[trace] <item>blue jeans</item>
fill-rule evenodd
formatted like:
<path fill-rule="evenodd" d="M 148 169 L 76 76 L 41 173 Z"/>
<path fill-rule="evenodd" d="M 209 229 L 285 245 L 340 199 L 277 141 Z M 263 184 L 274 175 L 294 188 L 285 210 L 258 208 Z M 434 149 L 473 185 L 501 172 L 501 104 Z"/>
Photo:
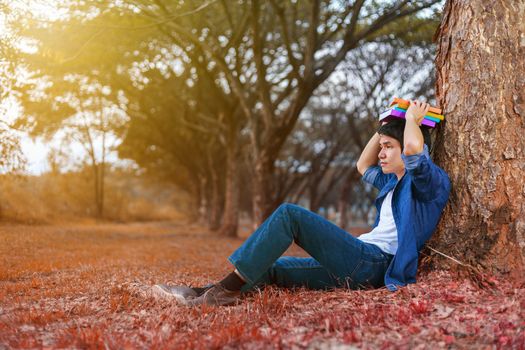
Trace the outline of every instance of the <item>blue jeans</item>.
<path fill-rule="evenodd" d="M 376 288 L 384 285 L 384 275 L 393 256 L 384 252 L 375 245 L 363 242 L 317 214 L 293 204 L 283 204 L 228 258 L 248 284 L 246 290 L 260 285 L 273 284 L 283 287 L 305 287 L 313 289 L 326 289 L 344 287 L 353 289 L 366 288 Z M 294 241 L 309 254 L 312 258 L 280 257 Z"/>

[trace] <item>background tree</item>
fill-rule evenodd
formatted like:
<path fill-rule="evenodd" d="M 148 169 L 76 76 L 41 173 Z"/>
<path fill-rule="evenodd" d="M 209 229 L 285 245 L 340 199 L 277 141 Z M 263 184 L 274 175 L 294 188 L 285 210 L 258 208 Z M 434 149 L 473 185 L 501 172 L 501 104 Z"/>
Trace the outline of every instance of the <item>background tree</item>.
<path fill-rule="evenodd" d="M 0 173 L 3 173 L 22 170 L 25 165 L 25 158 L 22 152 L 20 142 L 20 136 L 15 129 L 12 128 L 11 123 L 13 118 L 12 111 L 17 109 L 17 95 L 15 91 L 15 86 L 25 84 L 23 77 L 24 73 L 24 67 L 18 66 L 16 63 L 21 54 L 19 45 L 20 39 L 18 28 L 14 24 L 25 14 L 19 9 L 14 9 L 4 4 L 0 4 Z"/>
<path fill-rule="evenodd" d="M 208 83 L 198 79 L 188 86 L 185 75 L 164 77 L 158 72 L 152 71 L 145 74 L 151 82 L 143 88 L 135 90 L 129 89 L 128 95 L 132 101 L 128 112 L 131 119 L 123 143 L 119 148 L 119 155 L 133 159 L 152 176 L 174 183 L 193 197 L 194 215 L 199 215 L 202 222 L 207 223 L 212 230 L 219 229 L 224 198 L 224 180 L 226 169 L 224 161 L 226 154 L 224 125 L 218 119 L 219 113 L 212 109 L 221 105 L 226 108 L 225 101 L 213 95 L 213 90 Z M 165 92 L 177 90 L 175 94 Z"/>
<path fill-rule="evenodd" d="M 208 13 L 212 10 L 207 3 L 196 7 L 174 7 L 170 5 L 161 6 L 159 1 L 158 6 L 149 6 L 145 5 L 140 8 L 151 18 L 158 18 L 160 33 L 155 38 L 155 45 L 164 40 L 167 49 L 176 45 L 182 52 L 184 67 L 192 73 L 188 78 L 194 84 L 201 84 L 203 80 L 210 89 L 204 100 L 198 100 L 197 103 L 207 103 L 212 100 L 216 105 L 220 101 L 228 101 L 229 105 L 243 106 L 230 81 L 227 74 L 234 74 L 243 85 L 243 91 L 250 99 L 244 100 L 250 102 L 256 115 L 260 113 L 258 109 L 259 89 L 255 79 L 257 68 L 250 56 L 253 50 L 250 28 L 247 24 L 250 7 L 242 6 L 231 8 L 226 5 L 215 7 L 214 15 L 211 19 Z M 227 138 L 228 151 L 226 156 L 228 169 L 237 164 L 240 150 L 236 140 L 242 139 L 242 133 L 250 132 L 253 141 L 253 124 L 242 109 L 236 113 L 226 112 L 221 118 L 217 118 L 218 113 L 208 115 L 209 120 L 222 120 L 223 127 L 215 128 L 219 131 L 227 133 L 219 139 Z M 288 75 L 280 76 L 282 69 L 286 70 L 287 62 L 267 64 L 273 67 L 267 71 L 268 86 L 276 91 L 280 91 L 276 84 L 289 84 Z M 237 197 L 228 189 L 237 189 L 239 186 L 229 174 L 237 174 L 231 170 L 226 176 L 226 199 L 224 216 L 228 217 L 230 199 Z M 408 33 L 414 30 L 417 34 L 427 27 L 429 23 L 411 16 L 411 20 L 404 19 L 404 28 Z M 237 15 L 232 18 L 243 18 L 238 23 L 239 29 L 234 40 L 228 41 L 226 34 L 231 36 L 231 20 L 217 21 L 221 14 L 227 19 L 233 14 Z M 275 187 L 270 198 L 270 207 L 276 206 L 287 192 Z M 169 13 L 196 13 L 195 16 L 177 17 L 177 22 L 161 21 L 162 18 L 173 18 Z M 252 180 L 258 176 L 254 162 L 253 151 L 248 152 L 251 165 L 246 169 L 253 169 Z M 286 100 L 294 90 L 290 84 L 285 93 L 281 94 L 283 106 L 287 104 Z M 279 29 L 272 39 L 276 47 L 283 44 Z M 218 49 L 225 56 L 221 64 L 222 56 L 214 56 L 209 47 Z M 294 11 L 299 11 L 303 17 L 309 8 L 298 7 Z M 266 179 L 273 188 L 274 174 L 270 173 Z M 406 35 L 406 40 L 418 41 L 417 35 Z M 201 120 L 196 123 L 210 130 L 209 124 Z M 391 40 L 392 35 L 381 35 L 382 40 Z M 184 30 L 180 28 L 180 22 L 187 23 Z M 229 72 L 224 72 L 224 64 L 228 64 Z M 226 225 L 224 219 L 222 224 L 233 229 L 236 225 Z M 277 31 L 268 24 L 267 31 Z M 271 55 L 275 58 L 277 54 L 274 49 Z M 195 28 L 189 34 L 186 28 Z M 265 147 L 275 142 L 273 138 Z M 242 129 L 247 120 L 248 128 Z M 252 197 L 257 196 L 254 189 Z M 398 28 L 396 33 L 403 34 Z M 334 41 L 339 37 L 334 34 Z M 229 229 L 230 234 L 236 231 Z M 284 46 L 279 49 L 284 52 Z M 229 222 L 236 222 L 235 218 Z M 126 156 L 132 156 L 129 152 Z M 149 63 L 153 63 L 150 58 Z"/>
<path fill-rule="evenodd" d="M 302 198 L 314 203 L 311 209 L 335 204 L 334 198 L 329 190 L 333 188 L 339 195 L 337 207 L 340 218 L 339 224 L 344 227 L 353 220 L 346 217 L 348 207 L 357 221 L 368 222 L 369 212 L 372 206 L 374 191 L 363 184 L 355 170 L 355 163 L 366 143 L 377 127 L 377 116 L 388 104 L 393 96 L 422 97 L 432 102 L 434 81 L 433 56 L 435 48 L 431 43 L 433 31 L 429 30 L 418 42 L 403 42 L 404 36 L 393 39 L 387 37 L 382 41 L 367 44 L 355 50 L 337 67 L 332 76 L 318 88 L 306 107 L 294 131 L 281 152 L 290 158 L 287 163 L 302 167 L 302 179 L 297 189 L 292 191 L 292 200 L 297 201 Z M 284 158 L 279 157 L 277 169 L 282 166 Z M 303 192 L 308 185 L 313 196 Z M 286 171 L 278 178 L 287 178 Z M 294 155 L 290 157 L 288 148 L 292 149 Z M 291 182 L 299 176 L 289 176 Z M 278 185 L 278 194 L 283 185 Z M 316 193 L 322 194 L 320 198 Z"/>
<path fill-rule="evenodd" d="M 365 42 L 374 40 L 384 26 L 429 7 L 438 1 L 405 1 L 383 6 L 374 3 L 365 6 L 364 1 L 356 1 L 353 5 L 343 1 L 339 6 L 328 2 L 315 0 L 308 2 L 241 2 L 236 5 L 238 16 L 232 16 L 232 6 L 226 2 L 215 3 L 208 6 L 197 20 L 191 16 L 163 23 L 180 47 L 188 53 L 197 49 L 202 51 L 205 62 L 219 70 L 228 82 L 228 88 L 236 97 L 249 124 L 252 166 L 254 170 L 253 185 L 253 215 L 256 225 L 272 210 L 272 185 L 271 176 L 274 171 L 275 162 L 283 145 L 294 126 L 301 112 L 317 87 L 327 79 L 349 51 Z M 149 7 L 141 9 L 158 20 L 175 14 L 174 5 L 158 0 L 161 16 Z M 229 27 L 220 26 L 217 22 L 226 23 Z M 224 14 L 227 21 L 223 20 L 219 13 Z"/>
<path fill-rule="evenodd" d="M 513 271 L 521 274 L 525 266 L 525 193 L 524 162 L 525 81 L 522 74 L 525 70 L 525 41 L 523 23 L 525 12 L 525 2 L 502 0 L 488 2 L 477 0 L 473 1 L 447 1 L 438 34 L 438 52 L 436 60 L 437 76 L 437 96 L 446 116 L 446 123 L 439 136 L 439 146 L 436 150 L 437 161 L 449 174 L 452 184 L 450 200 L 432 243 L 437 249 L 454 256 L 467 263 L 503 272 Z"/>
<path fill-rule="evenodd" d="M 108 158 L 115 149 L 119 142 L 119 135 L 127 121 L 126 108 L 126 100 L 121 93 L 113 93 L 110 87 L 101 84 L 96 80 L 91 80 L 85 76 L 71 74 L 64 77 L 61 85 L 51 83 L 47 89 L 40 89 L 36 86 L 32 89 L 24 89 L 24 95 L 21 99 L 24 106 L 24 117 L 19 118 L 15 124 L 18 128 L 22 128 L 34 136 L 44 136 L 48 141 L 59 136 L 61 147 L 70 147 L 75 144 L 81 146 L 84 152 L 85 158 L 82 163 L 87 162 L 92 171 L 93 191 L 93 197 L 96 216 L 102 218 L 104 214 L 104 187 Z"/>
<path fill-rule="evenodd" d="M 63 101 L 64 90 L 81 90 L 81 85 L 64 86 L 64 76 L 79 76 L 111 88 L 111 96 L 123 93 L 129 102 L 126 111 L 130 120 L 119 155 L 131 158 L 150 173 L 168 179 L 192 195 L 195 208 L 213 229 L 223 226 L 221 232 L 235 235 L 242 200 L 242 209 L 260 213 L 262 199 L 270 210 L 286 198 L 309 199 L 313 209 L 334 200 L 330 190 L 336 191 L 343 177 L 347 179 L 345 192 L 359 179 L 350 175 L 359 140 L 355 135 L 366 131 L 366 125 L 375 126 L 375 116 L 392 96 L 386 86 L 396 86 L 403 95 L 418 88 L 424 89 L 425 82 L 408 81 L 415 68 L 408 68 L 386 81 L 383 71 L 394 62 L 420 68 L 428 55 L 428 32 L 434 25 L 433 21 L 416 15 L 421 8 L 430 6 L 434 2 L 356 3 L 352 4 L 322 1 L 273 3 L 243 2 L 186 2 L 170 3 L 159 0 L 155 2 L 109 2 L 104 6 L 73 2 L 64 4 L 71 16 L 50 23 L 37 21 L 32 36 L 38 44 L 37 54 L 28 59 L 41 86 L 48 84 L 46 101 Z M 41 130 L 71 114 L 65 110 L 48 113 L 42 109 L 37 113 L 28 113 L 30 128 Z M 338 66 L 352 61 L 352 73 L 337 79 Z M 260 174 L 268 186 L 261 197 Z M 359 62 L 371 56 L 375 61 L 365 66 Z M 358 208 L 364 217 L 369 203 Z M 422 53 L 410 48 L 423 47 Z M 331 96 L 329 108 L 324 101 Z M 53 40 L 59 32 L 62 40 Z M 297 134 L 288 141 L 295 129 Z"/>
<path fill-rule="evenodd" d="M 7 7 L 13 9 L 24 8 L 24 14 L 14 26 L 28 48 L 20 54 L 16 62 L 18 69 L 24 68 L 26 77 L 23 84 L 18 84 L 11 89 L 21 107 L 20 113 L 15 121 L 11 125 L 28 133 L 32 137 L 43 137 L 47 140 L 62 138 L 62 145 L 75 142 L 81 146 L 85 153 L 85 159 L 92 171 L 93 199 L 96 216 L 102 217 L 104 212 L 104 187 L 108 155 L 114 150 L 127 117 L 125 111 L 127 101 L 119 87 L 115 72 L 119 64 L 127 61 L 121 50 L 135 38 L 120 36 L 115 32 L 109 32 L 103 36 L 100 28 L 82 26 L 86 19 L 90 17 L 97 8 L 91 5 L 74 2 L 66 2 L 54 6 L 64 6 L 72 10 L 78 4 L 77 11 L 64 12 L 56 19 L 50 20 L 32 12 L 30 8 L 22 4 L 14 3 Z M 51 9 L 57 10 L 53 5 L 49 5 Z"/>

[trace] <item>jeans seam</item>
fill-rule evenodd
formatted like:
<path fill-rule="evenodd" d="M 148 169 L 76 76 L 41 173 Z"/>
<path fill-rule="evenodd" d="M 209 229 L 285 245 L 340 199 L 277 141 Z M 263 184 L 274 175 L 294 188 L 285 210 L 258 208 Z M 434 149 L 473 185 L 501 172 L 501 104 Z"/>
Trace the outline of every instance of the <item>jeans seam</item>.
<path fill-rule="evenodd" d="M 371 278 L 374 275 L 373 270 L 371 274 L 367 274 L 366 278 L 360 283 L 356 282 L 355 280 L 355 276 L 354 276 L 358 269 L 358 267 L 360 267 L 364 264 L 362 263 L 376 264 L 375 262 L 371 262 L 364 260 L 366 259 L 361 259 L 356 267 L 350 276 L 350 280 L 355 283 L 359 286 L 363 288 L 365 288 L 367 282 L 368 284 Z M 364 283 L 365 283 L 365 284 L 361 284 Z"/>
<path fill-rule="evenodd" d="M 290 230 L 292 241 L 290 245 L 296 240 L 296 233 L 293 226 L 292 227 L 292 223 L 290 211 L 294 209 L 289 206 L 285 206 L 282 214 L 283 214 L 287 215 L 285 219 L 283 215 L 283 218 L 286 223 L 290 228 Z"/>
<path fill-rule="evenodd" d="M 244 280 L 249 284 L 254 284 L 254 282 L 248 277 L 247 276 L 242 270 L 242 269 L 237 266 L 235 261 L 230 257 L 229 256 L 228 260 L 237 270 Z"/>
<path fill-rule="evenodd" d="M 293 266 L 289 267 L 281 266 L 275 267 L 274 265 L 274 268 L 281 269 L 300 269 L 304 270 L 306 269 L 310 270 L 319 269 L 323 269 L 328 271 L 329 270 L 322 266 L 314 267 L 301 267 Z"/>
<path fill-rule="evenodd" d="M 367 263 L 376 265 L 374 264 L 383 264 L 387 261 L 386 259 L 379 261 L 372 261 L 362 258 L 361 260 L 366 262 Z"/>
<path fill-rule="evenodd" d="M 359 267 L 362 265 L 363 261 L 363 259 L 360 259 L 358 263 L 357 263 L 355 267 L 352 271 L 348 277 L 350 280 L 354 281 L 354 276 Z"/>

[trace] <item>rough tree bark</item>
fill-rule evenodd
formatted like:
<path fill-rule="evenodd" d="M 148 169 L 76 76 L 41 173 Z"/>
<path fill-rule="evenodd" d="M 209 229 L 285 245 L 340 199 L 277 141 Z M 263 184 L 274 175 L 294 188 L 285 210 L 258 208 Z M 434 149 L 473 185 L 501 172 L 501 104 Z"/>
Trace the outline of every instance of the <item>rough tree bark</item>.
<path fill-rule="evenodd" d="M 525 265 L 525 137 L 525 21 L 525 0 L 497 0 L 488 2 L 480 0 L 447 0 L 440 28 L 436 34 L 438 47 L 436 62 L 437 72 L 437 96 L 446 116 L 446 124 L 437 137 L 436 160 L 448 173 L 453 186 L 450 199 L 436 233 L 430 245 L 475 266 L 487 268 L 492 271 L 522 273 Z"/>

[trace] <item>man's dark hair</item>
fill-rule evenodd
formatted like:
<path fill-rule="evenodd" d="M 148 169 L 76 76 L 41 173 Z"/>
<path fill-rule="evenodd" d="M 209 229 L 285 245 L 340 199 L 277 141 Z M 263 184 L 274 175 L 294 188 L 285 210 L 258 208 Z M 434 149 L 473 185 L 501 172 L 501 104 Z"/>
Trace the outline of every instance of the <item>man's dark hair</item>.
<path fill-rule="evenodd" d="M 378 134 L 388 136 L 398 140 L 401 146 L 402 150 L 404 146 L 404 130 L 406 122 L 404 119 L 393 119 L 382 125 L 377 129 Z M 430 133 L 428 128 L 424 126 L 420 128 L 423 134 L 424 142 L 427 146 L 430 153 L 431 147 L 431 138 Z"/>

